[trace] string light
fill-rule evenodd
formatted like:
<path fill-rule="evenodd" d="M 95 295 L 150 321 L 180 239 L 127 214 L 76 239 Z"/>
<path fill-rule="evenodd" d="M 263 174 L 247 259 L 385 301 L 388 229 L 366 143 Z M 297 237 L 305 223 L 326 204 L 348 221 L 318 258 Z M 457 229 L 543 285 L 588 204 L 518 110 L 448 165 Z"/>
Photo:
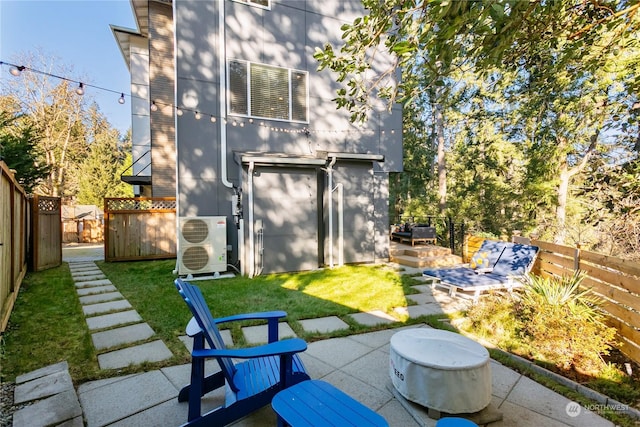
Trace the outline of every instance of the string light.
<path fill-rule="evenodd" d="M 268 125 L 262 120 L 256 121 L 252 118 L 242 118 L 233 118 L 231 125 L 235 126 L 244 127 L 247 123 L 252 125 L 254 124 L 275 132 L 297 133 L 306 135 L 307 137 L 312 134 L 358 134 L 375 135 L 377 130 L 369 129 L 364 129 L 363 124 L 354 124 L 354 129 L 310 129 L 306 127 L 299 129 L 290 129 Z M 107 88 L 89 84 L 76 80 L 23 66 L 0 61 L 0 65 L 6 65 L 10 67 L 9 72 L 14 76 L 19 76 L 24 70 L 70 82 L 78 85 L 75 91 L 76 94 L 83 95 L 87 87 L 113 93 L 119 94 L 118 103 L 125 104 L 125 93 Z M 176 116 L 182 116 L 185 111 L 192 113 L 196 119 L 200 119 L 204 113 L 210 117 L 210 123 L 217 123 L 219 118 L 225 126 L 228 124 L 227 118 L 222 116 L 218 116 L 186 108 L 181 108 L 170 103 L 166 103 L 159 101 L 151 101 L 150 106 L 151 111 L 158 111 L 160 107 L 167 106 L 175 109 Z M 137 99 L 149 101 L 145 98 L 130 94 L 126 94 L 126 96 Z M 385 134 L 385 129 L 378 128 L 377 132 L 383 135 Z M 386 129 L 393 134 L 395 134 L 395 129 Z M 406 129 L 402 129 L 401 132 L 406 133 Z M 296 126 L 293 122 L 291 125 Z"/>
<path fill-rule="evenodd" d="M 26 67 L 22 66 L 14 66 L 10 68 L 10 74 L 12 74 L 14 76 L 19 76 L 21 73 Z"/>

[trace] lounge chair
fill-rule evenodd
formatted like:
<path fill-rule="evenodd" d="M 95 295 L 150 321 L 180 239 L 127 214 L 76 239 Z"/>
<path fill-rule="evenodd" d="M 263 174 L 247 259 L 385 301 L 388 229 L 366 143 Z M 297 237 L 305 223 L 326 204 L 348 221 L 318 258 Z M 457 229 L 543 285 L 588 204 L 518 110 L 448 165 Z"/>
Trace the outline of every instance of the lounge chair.
<path fill-rule="evenodd" d="M 187 327 L 187 334 L 193 337 L 193 344 L 191 374 L 191 383 L 181 390 L 178 397 L 179 402 L 189 401 L 188 422 L 184 425 L 193 426 L 224 426 L 270 403 L 272 399 L 279 391 L 310 378 L 297 354 L 306 350 L 307 346 L 304 340 L 296 338 L 278 341 L 278 319 L 286 316 L 286 312 L 280 311 L 244 314 L 222 318 L 213 318 L 199 288 L 177 278 L 175 285 L 194 316 Z M 251 319 L 268 319 L 268 344 L 250 348 L 226 349 L 217 327 L 218 323 Z M 225 404 L 201 415 L 201 397 L 212 390 L 225 386 Z M 204 372 L 204 363 L 207 358 L 216 358 L 221 370 L 207 377 Z M 245 360 L 239 363 L 234 363 L 234 358 Z M 211 348 L 205 349 L 205 340 Z"/>
<path fill-rule="evenodd" d="M 475 268 L 468 266 L 428 269 L 423 271 L 423 276 L 432 279 L 432 287 L 442 287 L 448 289 L 451 296 L 455 296 L 457 291 L 473 292 L 473 298 L 476 302 L 483 291 L 505 289 L 509 291 L 522 286 L 522 278 L 530 271 L 539 248 L 535 246 L 485 240 L 472 260 L 471 265 L 474 265 L 474 259 L 482 258 L 485 262 L 481 267 Z"/>

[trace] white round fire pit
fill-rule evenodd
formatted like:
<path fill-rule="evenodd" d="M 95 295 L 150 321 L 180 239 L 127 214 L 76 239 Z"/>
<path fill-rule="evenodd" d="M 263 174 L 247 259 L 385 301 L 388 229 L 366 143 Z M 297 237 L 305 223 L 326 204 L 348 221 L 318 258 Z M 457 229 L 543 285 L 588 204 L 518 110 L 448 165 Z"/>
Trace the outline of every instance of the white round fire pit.
<path fill-rule="evenodd" d="M 472 340 L 452 332 L 426 328 L 402 330 L 393 335 L 390 342 L 390 375 L 394 386 L 399 393 L 407 399 L 433 410 L 450 414 L 475 413 L 487 407 L 491 400 L 492 382 L 489 353 L 484 347 Z"/>

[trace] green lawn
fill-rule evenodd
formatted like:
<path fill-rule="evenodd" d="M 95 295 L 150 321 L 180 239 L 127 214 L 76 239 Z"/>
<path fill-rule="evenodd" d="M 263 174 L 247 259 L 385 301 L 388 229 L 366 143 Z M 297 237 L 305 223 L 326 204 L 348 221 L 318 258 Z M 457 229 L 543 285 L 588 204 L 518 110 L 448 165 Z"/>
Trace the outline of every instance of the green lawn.
<path fill-rule="evenodd" d="M 47 271 L 27 274 L 0 348 L 2 361 L 2 379 L 12 381 L 16 376 L 44 366 L 64 360 L 69 362 L 71 375 L 77 383 L 107 376 L 188 362 L 189 354 L 178 337 L 184 334 L 184 329 L 190 318 L 190 312 L 173 285 L 175 260 L 110 263 L 98 262 L 99 266 L 110 280 L 172 351 L 175 356 L 167 362 L 111 372 L 98 370 L 96 355 L 67 264 Z M 288 313 L 287 321 L 298 335 L 307 341 L 373 330 L 351 321 L 347 314 L 377 309 L 391 313 L 393 308 L 408 305 L 404 294 L 412 292 L 411 285 L 418 282 L 391 269 L 379 266 L 349 266 L 338 268 L 299 273 L 262 276 L 251 279 L 240 277 L 192 282 L 200 287 L 215 317 L 221 317 L 244 312 L 282 310 Z M 331 334 L 305 333 L 297 320 L 338 315 L 351 326 L 349 331 Z M 237 345 L 245 345 L 239 323 L 230 330 Z"/>

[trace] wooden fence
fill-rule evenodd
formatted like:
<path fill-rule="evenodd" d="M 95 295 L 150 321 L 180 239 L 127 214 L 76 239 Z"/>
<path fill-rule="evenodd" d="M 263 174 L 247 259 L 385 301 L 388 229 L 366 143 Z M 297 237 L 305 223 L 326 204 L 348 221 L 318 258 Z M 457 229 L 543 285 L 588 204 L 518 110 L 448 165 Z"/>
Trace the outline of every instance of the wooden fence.
<path fill-rule="evenodd" d="M 61 265 L 62 261 L 62 233 L 61 210 L 61 199 L 58 197 L 51 197 L 35 195 L 31 201 L 32 222 L 31 243 L 32 252 L 30 259 L 30 268 L 34 271 L 40 271 Z"/>
<path fill-rule="evenodd" d="M 123 261 L 176 258 L 176 203 L 175 198 L 106 198 L 104 206 L 105 223 L 104 227 L 105 255 L 105 261 Z"/>
<path fill-rule="evenodd" d="M 603 303 L 602 308 L 607 315 L 609 324 L 617 329 L 621 344 L 620 349 L 636 362 L 640 362 L 640 293 L 640 263 L 584 250 L 578 248 L 559 245 L 543 241 L 520 238 L 514 238 L 515 242 L 535 245 L 541 248 L 532 269 L 532 273 L 545 277 L 552 276 L 563 276 L 572 275 L 579 270 L 585 275 L 582 284 L 584 288 L 591 288 L 596 295 L 601 298 Z M 470 256 L 478 249 L 484 238 L 469 236 L 467 240 L 466 251 Z"/>
<path fill-rule="evenodd" d="M 23 278 L 27 270 L 27 260 L 29 236 L 29 201 L 26 194 L 4 162 L 0 161 L 0 333 L 5 330 Z"/>
<path fill-rule="evenodd" d="M 102 220 L 97 219 L 89 220 L 82 219 L 80 220 L 69 220 L 63 221 L 63 243 L 99 243 L 104 242 L 104 228 Z"/>

